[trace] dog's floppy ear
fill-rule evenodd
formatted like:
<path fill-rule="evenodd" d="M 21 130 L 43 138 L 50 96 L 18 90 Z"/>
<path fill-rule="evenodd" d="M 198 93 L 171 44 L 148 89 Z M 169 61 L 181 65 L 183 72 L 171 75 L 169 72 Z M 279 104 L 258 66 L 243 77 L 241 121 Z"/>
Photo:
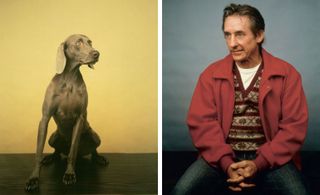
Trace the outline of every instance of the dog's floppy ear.
<path fill-rule="evenodd" d="M 64 51 L 64 47 L 65 43 L 63 43 L 65 42 L 61 43 L 58 49 L 56 59 L 56 72 L 57 74 L 61 74 L 64 70 L 66 63 L 66 57 Z"/>

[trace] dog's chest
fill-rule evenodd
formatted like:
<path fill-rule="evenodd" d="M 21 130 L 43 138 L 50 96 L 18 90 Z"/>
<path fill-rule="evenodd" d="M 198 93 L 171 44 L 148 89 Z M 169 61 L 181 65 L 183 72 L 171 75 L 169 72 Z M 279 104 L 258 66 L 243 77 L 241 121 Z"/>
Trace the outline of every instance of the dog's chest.
<path fill-rule="evenodd" d="M 78 118 L 80 114 L 85 112 L 87 105 L 87 93 L 86 89 L 84 85 L 79 86 L 66 83 L 61 86 L 60 90 L 59 95 L 57 98 L 57 110 L 56 115 L 59 119 L 63 121 L 68 120 L 72 120 Z"/>

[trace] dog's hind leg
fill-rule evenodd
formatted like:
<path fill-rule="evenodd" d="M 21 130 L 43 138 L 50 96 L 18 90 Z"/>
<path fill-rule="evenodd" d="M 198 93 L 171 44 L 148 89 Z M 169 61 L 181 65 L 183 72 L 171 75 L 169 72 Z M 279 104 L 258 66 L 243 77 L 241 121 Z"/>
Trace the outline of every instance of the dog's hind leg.
<path fill-rule="evenodd" d="M 100 145 L 101 141 L 97 133 L 95 132 L 90 128 L 91 129 L 90 131 L 90 135 L 94 145 L 95 145 L 95 147 L 92 153 L 90 154 L 92 154 L 91 159 L 92 157 L 92 162 L 93 162 L 99 165 L 105 166 L 109 164 L 109 160 L 103 156 L 98 154 L 96 148 Z"/>
<path fill-rule="evenodd" d="M 60 155 L 61 151 L 62 153 L 61 148 L 65 148 L 65 145 L 67 144 L 63 144 L 62 138 L 59 136 L 58 131 L 55 131 L 50 137 L 48 142 L 50 146 L 54 148 L 55 149 L 54 153 L 48 155 L 44 157 L 42 161 L 41 162 L 42 165 L 48 165 L 52 163 L 61 159 Z"/>
<path fill-rule="evenodd" d="M 98 154 L 96 150 L 93 152 L 92 151 L 92 155 L 91 159 L 92 157 L 92 162 L 93 162 L 99 165 L 106 166 L 109 164 L 109 160 L 103 156 Z"/>
<path fill-rule="evenodd" d="M 98 135 L 87 123 L 87 128 L 86 126 L 87 131 L 81 137 L 81 144 L 79 148 L 79 154 L 83 156 L 86 155 L 91 154 L 91 158 L 92 162 L 96 163 L 96 164 L 105 166 L 109 163 L 107 159 L 103 156 L 98 154 L 96 148 L 100 145 L 101 141 Z"/>
<path fill-rule="evenodd" d="M 59 151 L 58 153 L 56 149 L 54 152 L 54 153 L 48 155 L 43 158 L 41 162 L 41 165 L 45 165 L 44 166 L 52 164 L 52 163 L 61 159 Z"/>

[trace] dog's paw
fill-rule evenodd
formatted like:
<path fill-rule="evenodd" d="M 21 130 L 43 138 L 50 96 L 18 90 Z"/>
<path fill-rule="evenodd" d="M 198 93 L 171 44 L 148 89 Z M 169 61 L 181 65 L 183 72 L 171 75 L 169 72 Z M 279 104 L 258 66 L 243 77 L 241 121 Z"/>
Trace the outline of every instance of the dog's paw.
<path fill-rule="evenodd" d="M 66 185 L 72 185 L 76 183 L 76 175 L 74 171 L 66 171 L 63 177 L 63 183 Z"/>
<path fill-rule="evenodd" d="M 39 178 L 30 178 L 26 183 L 25 190 L 28 192 L 34 191 L 38 191 L 39 189 Z"/>
<path fill-rule="evenodd" d="M 109 164 L 109 160 L 103 156 L 99 155 L 94 155 L 92 159 L 93 162 L 99 165 L 103 166 L 107 166 Z"/>

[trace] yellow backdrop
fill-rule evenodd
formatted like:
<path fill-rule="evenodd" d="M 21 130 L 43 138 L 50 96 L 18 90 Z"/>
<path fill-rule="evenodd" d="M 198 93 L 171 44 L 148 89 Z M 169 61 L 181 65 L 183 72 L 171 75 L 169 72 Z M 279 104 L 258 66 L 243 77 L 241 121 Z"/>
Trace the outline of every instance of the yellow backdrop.
<path fill-rule="evenodd" d="M 0 6 L 0 88 L 0 109 L 0 153 L 30 153 L 35 152 L 38 123 L 41 117 L 41 108 L 44 96 L 45 90 L 55 73 L 55 57 L 58 46 L 67 36 L 77 33 L 85 34 L 93 41 L 93 45 L 100 53 L 100 59 L 93 70 L 86 66 L 80 67 L 87 86 L 89 95 L 88 120 L 92 127 L 100 136 L 102 143 L 98 150 L 100 152 L 121 152 L 130 153 L 137 152 L 142 153 L 157 152 L 157 0 L 48 0 L 44 1 L 36 0 L 0 0 Z M 55 129 L 55 122 L 51 118 L 47 139 Z M 54 151 L 48 145 L 46 140 L 45 152 Z"/>

